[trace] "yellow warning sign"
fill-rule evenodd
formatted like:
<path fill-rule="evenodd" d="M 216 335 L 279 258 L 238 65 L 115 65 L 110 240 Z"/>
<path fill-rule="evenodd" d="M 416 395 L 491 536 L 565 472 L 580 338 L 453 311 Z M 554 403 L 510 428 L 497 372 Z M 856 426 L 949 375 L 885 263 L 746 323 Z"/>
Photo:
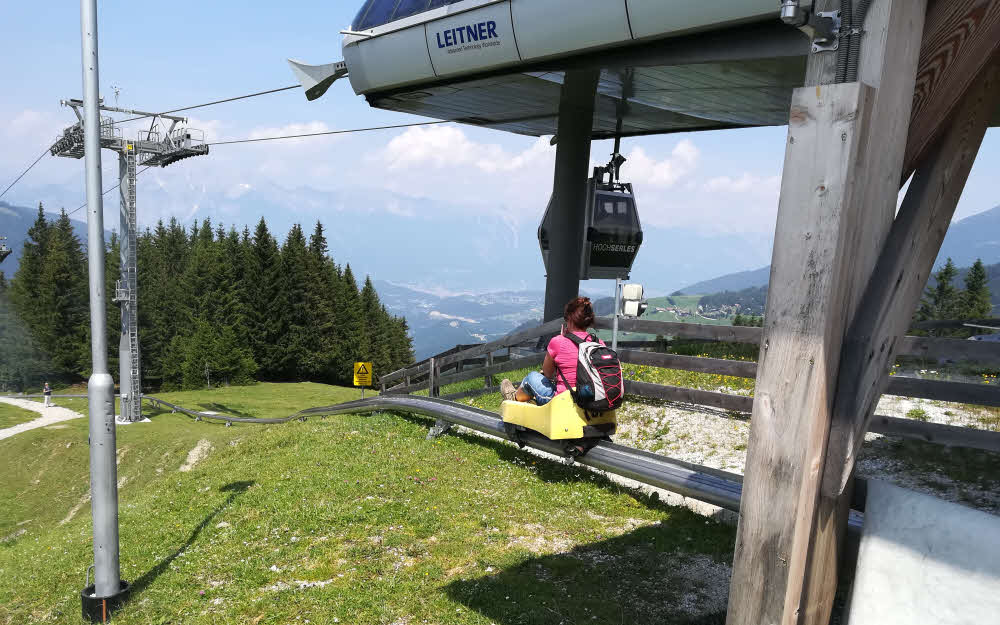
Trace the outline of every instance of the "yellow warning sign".
<path fill-rule="evenodd" d="M 356 362 L 354 365 L 354 386 L 365 387 L 370 387 L 372 384 L 373 370 L 371 362 Z"/>

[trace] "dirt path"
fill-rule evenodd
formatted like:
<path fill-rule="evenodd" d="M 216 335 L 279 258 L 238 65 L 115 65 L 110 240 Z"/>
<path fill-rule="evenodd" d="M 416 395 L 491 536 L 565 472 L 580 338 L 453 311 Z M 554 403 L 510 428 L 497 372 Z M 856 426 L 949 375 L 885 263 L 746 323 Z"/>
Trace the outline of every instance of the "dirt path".
<path fill-rule="evenodd" d="M 83 414 L 57 406 L 52 406 L 45 408 L 43 403 L 26 400 L 6 398 L 0 398 L 1 402 L 39 413 L 40 417 L 31 421 L 0 430 L 0 441 L 23 432 L 69 420 L 83 418 Z"/>

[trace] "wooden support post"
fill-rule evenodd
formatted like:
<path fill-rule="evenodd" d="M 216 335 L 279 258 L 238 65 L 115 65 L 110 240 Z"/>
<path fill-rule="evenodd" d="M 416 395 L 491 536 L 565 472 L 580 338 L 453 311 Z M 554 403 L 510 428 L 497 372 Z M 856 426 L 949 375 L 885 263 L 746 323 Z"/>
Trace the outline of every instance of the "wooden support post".
<path fill-rule="evenodd" d="M 431 357 L 429 360 L 428 379 L 428 397 L 435 397 L 435 379 L 436 367 L 435 358 Z"/>
<path fill-rule="evenodd" d="M 929 4 L 920 56 L 910 131 L 902 177 L 906 180 L 935 144 L 976 79 L 989 66 L 991 58 L 1000 50 L 1000 0 L 935 0 Z M 999 117 L 991 125 L 1000 123 Z"/>
<path fill-rule="evenodd" d="M 484 380 L 485 388 L 492 388 L 494 385 L 494 379 L 492 375 L 487 375 Z M 491 368 L 494 364 L 492 352 L 486 354 L 486 367 Z"/>
<path fill-rule="evenodd" d="M 1000 108 L 1000 61 L 982 71 L 951 120 L 945 124 L 945 133 L 916 171 L 847 336 L 842 353 L 832 424 L 823 476 L 822 497 L 835 498 L 843 494 L 875 408 L 889 381 L 886 373 L 892 364 L 933 266 L 993 114 Z"/>
<path fill-rule="evenodd" d="M 876 0 L 867 17 L 859 74 L 862 83 L 805 87 L 794 92 L 761 353 L 727 620 L 730 625 L 827 623 L 836 589 L 836 562 L 815 549 L 814 524 L 842 342 L 890 227 L 894 215 L 926 5 L 924 0 Z"/>

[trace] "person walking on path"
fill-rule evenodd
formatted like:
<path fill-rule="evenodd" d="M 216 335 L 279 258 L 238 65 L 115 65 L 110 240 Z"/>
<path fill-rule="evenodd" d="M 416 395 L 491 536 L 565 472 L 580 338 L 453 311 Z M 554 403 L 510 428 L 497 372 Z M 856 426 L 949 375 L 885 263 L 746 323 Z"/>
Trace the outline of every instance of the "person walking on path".
<path fill-rule="evenodd" d="M 48 382 L 46 381 L 43 388 L 44 402 L 44 407 L 48 408 L 52 405 L 51 400 L 52 390 Z"/>

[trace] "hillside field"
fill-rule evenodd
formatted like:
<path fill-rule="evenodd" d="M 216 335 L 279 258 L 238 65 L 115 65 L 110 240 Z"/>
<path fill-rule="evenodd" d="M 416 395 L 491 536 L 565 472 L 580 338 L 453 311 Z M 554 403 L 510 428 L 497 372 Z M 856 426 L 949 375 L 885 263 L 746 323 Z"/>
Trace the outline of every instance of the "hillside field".
<path fill-rule="evenodd" d="M 39 414 L 22 408 L 4 403 L 0 403 L 0 429 L 2 429 L 10 427 L 33 420 L 39 416 Z"/>
<path fill-rule="evenodd" d="M 665 504 L 582 469 L 546 461 L 507 444 L 469 435 L 446 436 L 432 443 L 424 440 L 430 420 L 390 414 L 340 416 L 271 426 L 213 424 L 170 413 L 153 413 L 151 422 L 118 427 L 122 575 L 134 584 L 134 598 L 116 618 L 115 623 L 371 623 L 375 624 L 658 623 L 721 623 L 735 530 Z M 87 470 L 87 422 L 82 419 L 20 434 L 0 442 L 5 476 L 0 491 L 0 623 L 78 623 L 84 572 L 92 560 Z M 283 416 L 299 409 L 357 398 L 359 391 L 316 384 L 260 384 L 250 387 L 159 395 L 188 407 L 257 416 Z M 692 611 L 691 605 L 712 606 L 710 613 Z"/>

